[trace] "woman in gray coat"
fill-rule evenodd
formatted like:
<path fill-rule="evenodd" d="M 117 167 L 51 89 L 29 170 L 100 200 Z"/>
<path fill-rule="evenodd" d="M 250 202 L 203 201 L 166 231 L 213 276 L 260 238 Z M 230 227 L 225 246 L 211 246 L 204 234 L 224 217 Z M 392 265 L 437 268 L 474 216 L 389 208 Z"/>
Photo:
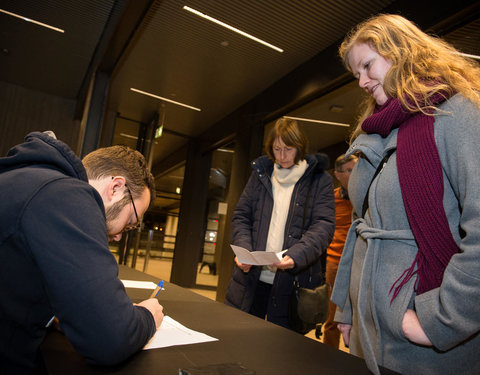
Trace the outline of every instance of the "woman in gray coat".
<path fill-rule="evenodd" d="M 480 183 L 477 152 L 480 141 L 480 68 L 474 61 L 463 57 L 451 46 L 439 39 L 427 35 L 406 19 L 395 15 L 381 15 L 363 22 L 347 36 L 339 50 L 345 64 L 369 95 L 347 156 L 357 152 L 361 156 L 350 178 L 349 193 L 357 219 L 352 223 L 339 267 L 332 299 L 338 307 L 336 318 L 345 341 L 353 354 L 364 357 L 371 371 L 379 373 L 378 364 L 405 374 L 480 374 L 480 250 Z"/>

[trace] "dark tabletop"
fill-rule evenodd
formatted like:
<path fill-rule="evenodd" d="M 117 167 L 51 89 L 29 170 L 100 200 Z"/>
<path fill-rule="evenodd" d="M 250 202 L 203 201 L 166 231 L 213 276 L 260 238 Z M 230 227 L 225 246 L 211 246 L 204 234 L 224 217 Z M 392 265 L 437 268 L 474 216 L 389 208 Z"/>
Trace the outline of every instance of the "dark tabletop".
<path fill-rule="evenodd" d="M 177 375 L 180 368 L 222 363 L 240 363 L 247 368 L 255 370 L 257 375 L 310 374 L 370 374 L 363 360 L 359 358 L 258 318 L 202 296 L 173 284 L 165 283 L 165 290 L 159 293 L 157 297 L 164 308 L 165 314 L 189 328 L 219 339 L 219 341 L 146 350 L 140 351 L 121 365 L 113 367 L 97 367 L 86 365 L 84 361 L 73 349 L 61 332 L 51 332 L 42 346 L 42 352 L 49 374 L 148 374 Z M 120 279 L 126 279 L 159 282 L 157 278 L 124 266 L 120 266 Z M 128 294 L 135 303 L 150 297 L 152 290 L 127 288 Z M 395 374 L 388 370 L 382 370 L 386 374 Z"/>

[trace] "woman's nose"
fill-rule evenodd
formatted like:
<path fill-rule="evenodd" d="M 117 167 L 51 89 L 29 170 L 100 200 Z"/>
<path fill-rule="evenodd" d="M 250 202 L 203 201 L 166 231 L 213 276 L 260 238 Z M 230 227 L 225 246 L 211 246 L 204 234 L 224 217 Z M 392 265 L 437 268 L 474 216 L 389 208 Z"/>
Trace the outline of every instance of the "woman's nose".
<path fill-rule="evenodd" d="M 367 87 L 367 84 L 369 81 L 368 77 L 364 74 L 361 74 L 359 78 L 359 86 L 364 89 Z"/>

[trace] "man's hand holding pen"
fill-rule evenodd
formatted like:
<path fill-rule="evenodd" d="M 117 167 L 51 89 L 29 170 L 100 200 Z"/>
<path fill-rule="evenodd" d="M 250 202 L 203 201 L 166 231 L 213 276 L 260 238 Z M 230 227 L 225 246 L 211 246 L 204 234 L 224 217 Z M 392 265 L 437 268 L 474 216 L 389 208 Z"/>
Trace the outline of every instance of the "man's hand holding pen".
<path fill-rule="evenodd" d="M 163 306 L 159 304 L 158 300 L 155 298 L 160 291 L 164 290 L 163 286 L 165 281 L 161 280 L 150 296 L 150 298 L 137 304 L 137 305 L 142 306 L 149 310 L 153 316 L 155 321 L 156 327 L 158 329 L 163 321 L 164 315 L 163 310 Z"/>
<path fill-rule="evenodd" d="M 163 306 L 160 305 L 158 300 L 155 298 L 152 298 L 145 300 L 135 305 L 141 306 L 145 308 L 150 311 L 150 312 L 154 318 L 157 330 L 160 326 L 163 320 L 164 316 L 163 310 Z"/>

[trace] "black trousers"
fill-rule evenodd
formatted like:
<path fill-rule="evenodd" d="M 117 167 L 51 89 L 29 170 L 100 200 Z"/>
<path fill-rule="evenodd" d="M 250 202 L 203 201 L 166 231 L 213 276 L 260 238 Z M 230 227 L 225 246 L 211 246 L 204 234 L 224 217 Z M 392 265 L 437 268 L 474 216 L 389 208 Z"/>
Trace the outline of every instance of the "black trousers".
<path fill-rule="evenodd" d="M 256 287 L 254 298 L 252 305 L 249 312 L 252 315 L 265 319 L 267 314 L 268 304 L 270 297 L 272 286 L 271 284 L 266 283 L 259 280 Z"/>

